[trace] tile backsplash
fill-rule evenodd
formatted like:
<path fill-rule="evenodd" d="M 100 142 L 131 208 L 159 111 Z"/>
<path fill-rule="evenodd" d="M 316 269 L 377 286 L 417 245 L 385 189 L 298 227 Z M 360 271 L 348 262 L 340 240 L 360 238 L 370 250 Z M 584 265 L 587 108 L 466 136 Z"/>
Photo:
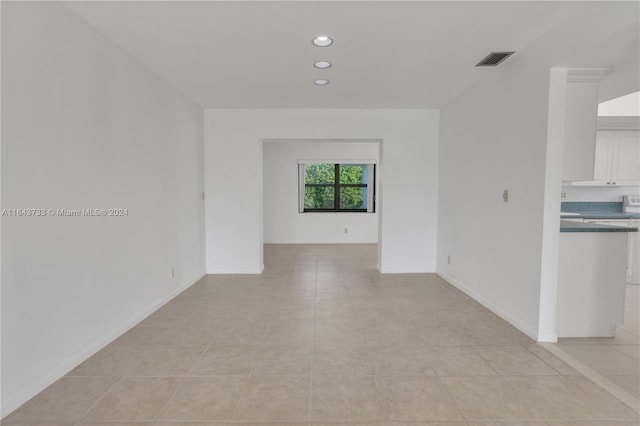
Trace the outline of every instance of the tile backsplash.
<path fill-rule="evenodd" d="M 623 210 L 623 202 L 561 202 L 561 211 L 564 212 L 589 213 L 621 213 Z"/>

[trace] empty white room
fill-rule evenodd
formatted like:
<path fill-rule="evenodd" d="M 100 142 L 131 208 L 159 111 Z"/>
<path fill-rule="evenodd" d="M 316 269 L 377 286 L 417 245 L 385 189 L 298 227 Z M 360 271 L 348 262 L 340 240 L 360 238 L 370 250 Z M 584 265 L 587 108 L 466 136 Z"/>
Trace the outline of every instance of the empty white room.
<path fill-rule="evenodd" d="M 640 2 L 631 1 L 1 1 L 1 260 L 0 423 L 15 426 L 129 425 L 448 426 L 630 426 L 640 424 L 640 237 Z"/>

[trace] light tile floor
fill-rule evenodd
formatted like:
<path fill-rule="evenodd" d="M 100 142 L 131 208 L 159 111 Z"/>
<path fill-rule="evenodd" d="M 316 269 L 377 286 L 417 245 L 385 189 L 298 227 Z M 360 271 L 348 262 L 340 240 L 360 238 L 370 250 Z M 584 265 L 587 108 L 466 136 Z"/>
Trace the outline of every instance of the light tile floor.
<path fill-rule="evenodd" d="M 376 245 L 265 245 L 265 274 L 207 276 L 2 421 L 8 425 L 237 425 L 258 425 L 445 426 L 565 426 L 622 426 L 639 425 L 637 413 L 533 341 L 434 274 L 380 275 L 375 269 Z M 613 345 L 608 348 L 564 342 L 562 348 L 605 369 L 605 374 L 620 377 L 621 386 L 630 388 L 638 363 L 638 345 Z"/>
<path fill-rule="evenodd" d="M 640 338 L 625 331 L 619 327 L 615 338 L 561 338 L 556 346 L 579 362 L 588 367 L 629 394 L 636 399 L 640 399 Z"/>

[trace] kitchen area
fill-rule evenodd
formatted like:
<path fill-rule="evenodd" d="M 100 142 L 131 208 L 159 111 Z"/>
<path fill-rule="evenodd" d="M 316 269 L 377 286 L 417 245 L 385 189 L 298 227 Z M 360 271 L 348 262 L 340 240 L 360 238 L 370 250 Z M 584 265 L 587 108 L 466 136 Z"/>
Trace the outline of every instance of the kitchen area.
<path fill-rule="evenodd" d="M 557 324 L 558 337 L 614 337 L 619 326 L 627 331 L 639 336 L 640 274 L 640 256 L 638 250 L 640 242 L 640 197 L 636 195 L 625 195 L 622 202 L 586 201 L 562 202 L 561 222 Z"/>
<path fill-rule="evenodd" d="M 599 83 L 611 71 L 605 69 L 569 70 L 568 77 L 563 166 L 556 321 L 558 338 L 592 338 L 613 337 L 621 332 L 640 337 L 640 227 L 640 116 L 638 112 L 640 100 L 639 92 L 598 104 Z"/>
<path fill-rule="evenodd" d="M 555 339 L 545 344 L 545 348 L 605 390 L 634 409 L 640 406 L 640 96 L 638 36 L 634 34 L 629 39 L 626 65 L 604 58 L 613 44 L 589 55 L 600 63 L 612 63 L 610 68 L 564 68 L 558 82 L 560 95 L 556 116 L 558 125 L 562 129 L 556 146 L 562 151 L 553 181 L 560 185 L 560 190 L 552 194 L 556 201 L 548 216 L 559 215 L 559 227 L 548 232 L 559 232 L 553 256 L 556 285 L 550 290 Z M 551 318 L 550 310 L 545 318 Z"/>

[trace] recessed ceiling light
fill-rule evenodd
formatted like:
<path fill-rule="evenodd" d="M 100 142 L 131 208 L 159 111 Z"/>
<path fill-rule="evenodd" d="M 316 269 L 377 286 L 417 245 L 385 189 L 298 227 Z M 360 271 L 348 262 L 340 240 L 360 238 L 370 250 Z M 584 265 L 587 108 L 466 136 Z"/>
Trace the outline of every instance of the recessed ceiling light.
<path fill-rule="evenodd" d="M 314 67 L 320 69 L 326 69 L 331 67 L 331 63 L 327 61 L 319 61 L 315 63 L 314 62 Z"/>
<path fill-rule="evenodd" d="M 325 79 L 316 79 L 314 82 L 314 84 L 321 86 L 323 86 L 329 84 L 329 80 Z"/>
<path fill-rule="evenodd" d="M 319 47 L 325 47 L 330 46 L 333 42 L 333 41 L 330 37 L 326 36 L 319 36 L 313 39 L 313 44 Z"/>

